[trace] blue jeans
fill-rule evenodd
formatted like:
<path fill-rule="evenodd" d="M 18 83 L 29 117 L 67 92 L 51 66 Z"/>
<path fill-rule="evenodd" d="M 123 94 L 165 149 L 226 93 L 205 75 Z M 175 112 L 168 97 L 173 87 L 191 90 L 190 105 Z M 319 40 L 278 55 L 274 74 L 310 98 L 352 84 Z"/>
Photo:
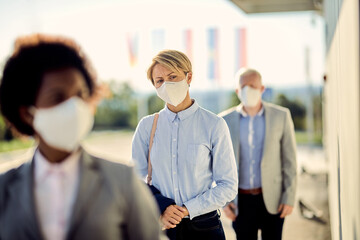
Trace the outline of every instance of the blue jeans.
<path fill-rule="evenodd" d="M 215 211 L 196 217 L 191 220 L 189 218 L 185 218 L 178 224 L 176 228 L 171 229 L 167 230 L 167 235 L 170 240 L 197 240 L 201 239 L 212 240 L 225 240 L 225 236 L 221 221 L 220 222 L 220 217 L 217 211 Z"/>

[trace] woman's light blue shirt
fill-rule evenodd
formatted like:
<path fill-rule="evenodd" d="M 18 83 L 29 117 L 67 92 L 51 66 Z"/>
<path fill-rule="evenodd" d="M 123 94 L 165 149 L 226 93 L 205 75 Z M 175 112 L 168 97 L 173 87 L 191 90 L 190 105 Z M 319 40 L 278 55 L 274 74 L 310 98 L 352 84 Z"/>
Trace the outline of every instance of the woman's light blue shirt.
<path fill-rule="evenodd" d="M 186 205 L 191 218 L 216 210 L 234 199 L 238 190 L 238 177 L 236 164 L 229 131 L 226 122 L 220 117 L 202 108 L 194 100 L 192 106 L 187 109 L 177 113 L 172 112 L 166 107 L 160 111 L 152 148 L 150 155 L 152 166 L 152 183 L 164 196 L 173 199 L 178 206 Z M 132 157 L 135 162 L 135 166 L 142 179 L 146 178 L 148 170 L 147 160 L 150 136 L 154 115 L 145 116 L 139 123 L 133 137 L 132 148 Z"/>

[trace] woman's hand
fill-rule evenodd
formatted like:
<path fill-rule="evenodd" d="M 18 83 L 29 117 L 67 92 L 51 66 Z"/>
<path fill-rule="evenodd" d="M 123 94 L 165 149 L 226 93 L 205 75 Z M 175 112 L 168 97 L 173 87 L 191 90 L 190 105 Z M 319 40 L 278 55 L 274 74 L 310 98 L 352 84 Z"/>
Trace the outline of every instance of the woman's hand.
<path fill-rule="evenodd" d="M 160 219 L 165 229 L 175 228 L 177 224 L 179 224 L 184 216 L 187 216 L 184 214 L 188 211 L 182 207 L 175 205 L 169 205 L 160 217 Z"/>
<path fill-rule="evenodd" d="M 185 205 L 184 204 L 182 208 L 181 208 L 184 214 L 184 218 L 186 216 L 189 216 L 189 212 Z"/>

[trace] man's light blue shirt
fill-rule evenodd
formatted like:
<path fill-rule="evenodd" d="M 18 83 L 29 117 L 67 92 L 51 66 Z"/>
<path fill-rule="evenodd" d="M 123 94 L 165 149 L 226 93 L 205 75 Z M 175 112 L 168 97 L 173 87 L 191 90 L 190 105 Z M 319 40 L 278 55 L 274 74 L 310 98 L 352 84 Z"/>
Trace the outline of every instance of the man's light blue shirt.
<path fill-rule="evenodd" d="M 261 162 L 263 154 L 263 150 L 265 134 L 265 124 L 264 109 L 263 107 L 256 115 L 252 117 L 247 114 L 242 107 L 237 110 L 240 114 L 240 159 L 239 184 L 239 188 L 244 189 L 250 189 L 257 188 L 261 187 Z"/>
<path fill-rule="evenodd" d="M 150 155 L 152 166 L 152 183 L 164 196 L 172 199 L 180 206 L 185 205 L 189 211 L 191 219 L 195 217 L 217 209 L 234 199 L 237 193 L 238 183 L 238 174 L 229 131 L 226 122 L 220 117 L 202 108 L 193 100 L 192 106 L 178 113 L 171 112 L 167 107 L 160 111 L 152 148 Z M 132 157 L 135 162 L 135 166 L 142 179 L 146 178 L 148 171 L 148 165 L 147 160 L 150 136 L 154 115 L 149 115 L 140 121 L 134 134 L 132 146 Z"/>

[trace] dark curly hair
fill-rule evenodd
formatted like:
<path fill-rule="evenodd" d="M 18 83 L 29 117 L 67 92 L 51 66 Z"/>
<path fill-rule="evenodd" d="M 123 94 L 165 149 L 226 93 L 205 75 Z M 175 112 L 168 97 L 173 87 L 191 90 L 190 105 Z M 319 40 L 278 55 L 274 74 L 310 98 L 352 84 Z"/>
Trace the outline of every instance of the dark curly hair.
<path fill-rule="evenodd" d="M 24 122 L 21 118 L 19 109 L 23 107 L 33 106 L 42 83 L 43 75 L 50 71 L 66 68 L 75 68 L 81 72 L 92 95 L 95 90 L 95 85 L 96 75 L 89 61 L 79 46 L 73 40 L 64 37 L 41 34 L 34 34 L 18 38 L 15 42 L 13 55 L 7 61 L 4 68 L 0 88 L 0 108 L 3 115 L 9 123 L 21 133 L 28 135 L 33 135 L 34 131 L 32 127 Z"/>

